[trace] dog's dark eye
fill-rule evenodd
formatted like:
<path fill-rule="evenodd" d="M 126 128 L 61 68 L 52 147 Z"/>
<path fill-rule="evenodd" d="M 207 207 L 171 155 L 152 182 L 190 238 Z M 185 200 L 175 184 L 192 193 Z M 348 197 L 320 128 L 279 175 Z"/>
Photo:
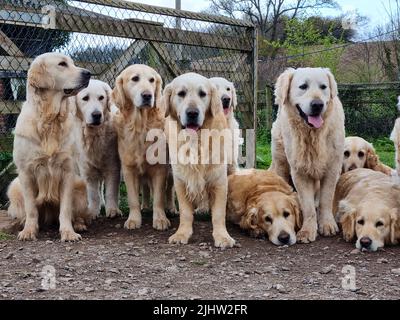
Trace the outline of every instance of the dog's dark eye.
<path fill-rule="evenodd" d="M 271 223 L 271 225 L 273 221 L 271 217 L 267 216 L 266 215 L 265 220 L 267 223 Z"/>
<path fill-rule="evenodd" d="M 307 90 L 308 88 L 308 84 L 304 84 L 299 87 L 301 90 Z"/>
<path fill-rule="evenodd" d="M 182 98 L 184 98 L 186 96 L 186 92 L 182 90 L 183 91 L 179 91 L 177 95 Z"/>
<path fill-rule="evenodd" d="M 284 211 L 283 214 L 284 218 L 288 218 L 290 215 L 290 213 L 286 211 Z"/>
<path fill-rule="evenodd" d="M 199 91 L 199 96 L 202 97 L 202 98 L 206 96 L 206 92 L 205 92 L 202 90 Z"/>
<path fill-rule="evenodd" d="M 228 86 L 226 90 L 229 91 L 231 90 Z"/>
<path fill-rule="evenodd" d="M 358 156 L 359 158 L 363 158 L 365 154 L 363 153 L 365 152 L 360 151 L 359 153 L 358 151 Z"/>
<path fill-rule="evenodd" d="M 345 151 L 344 154 L 345 158 L 348 158 L 350 156 L 350 152 L 349 151 Z"/>
<path fill-rule="evenodd" d="M 101 96 L 97 99 L 100 101 L 102 101 L 104 98 L 104 96 Z"/>
<path fill-rule="evenodd" d="M 357 223 L 361 225 L 364 225 L 365 221 L 362 219 L 357 222 Z"/>
<path fill-rule="evenodd" d="M 153 78 L 152 77 L 149 81 L 150 83 L 154 83 L 155 79 Z"/>
<path fill-rule="evenodd" d="M 57 65 L 64 67 L 68 67 L 68 64 L 64 61 L 61 62 Z"/>
<path fill-rule="evenodd" d="M 132 81 L 137 82 L 140 80 L 139 76 L 134 76 L 132 79 Z"/>
<path fill-rule="evenodd" d="M 377 227 L 375 228 L 381 227 L 385 224 L 384 223 L 380 221 L 378 221 L 375 226 Z"/>
<path fill-rule="evenodd" d="M 89 96 L 85 96 L 81 99 L 84 101 L 88 101 L 89 100 Z"/>
<path fill-rule="evenodd" d="M 321 84 L 320 89 L 323 90 L 327 89 L 327 86 L 326 85 L 322 85 Z"/>

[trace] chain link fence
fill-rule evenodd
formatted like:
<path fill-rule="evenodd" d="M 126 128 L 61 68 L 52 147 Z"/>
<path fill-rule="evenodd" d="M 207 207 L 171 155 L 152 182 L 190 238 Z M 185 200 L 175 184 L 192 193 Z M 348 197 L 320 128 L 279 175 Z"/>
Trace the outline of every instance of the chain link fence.
<path fill-rule="evenodd" d="M 373 140 L 377 138 L 389 137 L 398 114 L 397 106 L 397 98 L 400 94 L 400 83 L 382 83 L 378 84 L 338 84 L 339 94 L 345 113 L 345 120 L 346 136 L 354 135 Z M 258 105 L 256 115 L 257 129 L 258 127 L 257 138 L 270 141 L 270 131 L 272 123 L 276 118 L 277 110 L 277 106 L 274 104 L 273 85 L 268 85 L 265 90 L 258 92 Z"/>
<path fill-rule="evenodd" d="M 77 65 L 89 69 L 95 78 L 108 82 L 112 87 L 118 74 L 130 64 L 142 63 L 157 69 L 166 84 L 181 73 L 196 72 L 208 77 L 224 77 L 233 82 L 237 88 L 239 103 L 237 114 L 242 128 L 255 128 L 254 113 L 256 100 L 257 68 L 257 35 L 254 26 L 250 23 L 225 17 L 152 6 L 119 0 L 93 0 L 79 1 L 57 0 L 0 0 L 0 163 L 2 172 L 0 178 L 0 203 L 4 203 L 4 193 L 11 177 L 8 164 L 12 161 L 12 132 L 26 94 L 26 76 L 30 63 L 36 56 L 49 51 L 61 52 L 72 57 Z"/>

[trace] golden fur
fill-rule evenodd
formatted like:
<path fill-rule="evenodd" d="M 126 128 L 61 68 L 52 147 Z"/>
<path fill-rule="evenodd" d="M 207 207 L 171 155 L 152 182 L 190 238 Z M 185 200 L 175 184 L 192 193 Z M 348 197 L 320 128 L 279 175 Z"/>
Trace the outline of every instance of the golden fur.
<path fill-rule="evenodd" d="M 217 247 L 232 247 L 235 242 L 227 232 L 225 223 L 226 213 L 227 183 L 227 165 L 223 163 L 207 163 L 201 154 L 201 147 L 204 143 L 204 148 L 210 153 L 210 140 L 202 141 L 201 131 L 209 129 L 218 134 L 225 129 L 228 133 L 219 149 L 213 151 L 223 159 L 223 146 L 231 136 L 222 110 L 221 101 L 215 86 L 206 78 L 194 73 L 187 73 L 176 78 L 165 88 L 164 99 L 166 112 L 169 117 L 167 118 L 166 129 L 175 187 L 179 204 L 180 216 L 180 224 L 176 233 L 169 238 L 169 243 L 176 243 L 187 244 L 193 232 L 193 216 L 195 208 L 211 208 L 214 241 Z M 199 161 L 184 163 L 179 157 L 180 152 L 186 146 L 188 151 L 194 151 Z M 196 129 L 182 129 L 189 125 L 187 118 L 188 109 L 195 109 L 198 113 Z M 179 140 L 177 135 L 185 133 L 194 140 L 190 142 Z M 199 95 L 202 91 L 204 96 Z M 180 96 L 183 91 L 184 95 Z"/>
<path fill-rule="evenodd" d="M 372 170 L 381 172 L 391 177 L 393 170 L 389 167 L 385 165 L 379 160 L 379 156 L 377 155 L 373 145 L 362 138 L 358 137 L 348 137 L 345 139 L 344 156 L 342 169 L 342 173 L 359 168 L 367 168 Z"/>
<path fill-rule="evenodd" d="M 274 173 L 265 170 L 247 169 L 237 171 L 235 174 L 228 176 L 227 219 L 235 224 L 239 224 L 242 229 L 249 231 L 251 235 L 255 236 L 268 235 L 270 241 L 277 245 L 291 245 L 297 242 L 295 232 L 299 230 L 301 226 L 301 215 L 297 195 L 289 185 L 280 177 Z"/>
<path fill-rule="evenodd" d="M 165 117 L 161 102 L 162 81 L 160 76 L 153 68 L 143 65 L 132 65 L 124 70 L 116 79 L 115 87 L 112 93 L 112 98 L 119 110 L 112 120 L 118 136 L 118 150 L 121 161 L 123 174 L 127 189 L 130 212 L 124 228 L 131 229 L 140 228 L 142 223 L 139 195 L 139 189 L 140 183 L 150 183 L 153 191 L 153 227 L 158 230 L 167 230 L 170 224 L 165 214 L 164 198 L 166 181 L 169 165 L 160 163 L 150 164 L 146 158 L 146 151 L 153 142 L 146 140 L 147 133 L 152 129 L 164 130 Z M 143 94 L 151 95 L 151 101 L 143 103 Z"/>
<path fill-rule="evenodd" d="M 387 244 L 398 244 L 400 240 L 400 217 L 398 209 L 400 206 L 400 188 L 397 184 L 393 183 L 392 179 L 385 174 L 367 169 L 356 169 L 342 174 L 336 188 L 334 204 L 334 210 L 337 220 L 341 225 L 343 232 L 343 236 L 346 241 L 352 241 L 356 238 L 356 247 L 360 249 L 363 248 L 363 239 L 370 242 L 370 246 L 364 246 L 364 249 L 375 251 Z"/>
<path fill-rule="evenodd" d="M 76 195 L 76 179 L 73 168 L 72 151 L 73 140 L 72 135 L 72 116 L 71 111 L 72 105 L 70 96 L 77 94 L 81 89 L 87 86 L 90 76 L 89 72 L 75 66 L 70 58 L 56 53 L 48 53 L 37 57 L 33 62 L 28 72 L 27 91 L 27 100 L 24 104 L 17 121 L 15 132 L 13 157 L 18 173 L 18 180 L 15 181 L 9 194 L 11 196 L 10 213 L 25 221 L 23 230 L 17 235 L 20 240 L 35 240 L 39 229 L 39 220 L 50 220 L 47 218 L 43 219 L 43 215 L 51 214 L 59 217 L 61 241 L 73 241 L 81 239 L 80 235 L 75 232 L 71 222 L 79 218 L 74 214 L 78 214 L 87 222 L 88 217 L 83 205 L 79 205 L 72 201 L 73 197 L 87 196 L 83 191 Z M 49 211 L 44 209 L 50 207 L 58 209 Z M 19 194 L 23 196 L 23 207 Z M 14 203 L 18 198 L 20 203 Z"/>
<path fill-rule="evenodd" d="M 390 139 L 393 141 L 395 149 L 395 165 L 398 177 L 399 175 L 400 177 L 400 118 L 396 119 L 394 127 L 391 134 Z M 399 104 L 400 106 L 400 101 Z"/>
<path fill-rule="evenodd" d="M 278 115 L 272 129 L 272 155 L 273 161 L 270 169 L 276 172 L 288 182 L 292 179 L 298 193 L 304 220 L 302 228 L 297 235 L 298 242 L 306 243 L 315 241 L 318 229 L 320 234 L 327 236 L 335 234 L 338 230 L 332 214 L 332 203 L 335 187 L 340 174 L 343 157 L 344 139 L 344 115 L 342 106 L 337 94 L 337 86 L 334 78 L 328 69 L 314 68 L 306 68 L 304 69 L 288 69 L 278 79 L 275 92 L 276 102 L 279 106 Z M 318 100 L 324 106 L 320 115 L 321 120 L 317 128 L 313 127 L 305 121 L 304 116 L 311 114 L 311 108 L 313 100 Z M 319 213 L 317 217 L 316 205 Z"/>

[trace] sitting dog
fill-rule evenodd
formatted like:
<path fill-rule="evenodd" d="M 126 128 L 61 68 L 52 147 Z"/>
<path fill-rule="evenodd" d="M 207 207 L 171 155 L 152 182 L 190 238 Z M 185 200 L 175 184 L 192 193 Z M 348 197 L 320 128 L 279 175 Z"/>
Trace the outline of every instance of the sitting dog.
<path fill-rule="evenodd" d="M 36 240 L 39 228 L 39 221 L 46 215 L 53 215 L 59 218 L 59 225 L 62 241 L 73 241 L 80 240 L 81 236 L 75 232 L 72 223 L 77 220 L 77 215 L 85 215 L 84 200 L 74 201 L 79 197 L 86 199 L 85 189 L 77 179 L 74 171 L 72 146 L 74 142 L 72 130 L 73 124 L 72 112 L 73 101 L 70 97 L 76 95 L 79 91 L 88 86 L 91 75 L 89 71 L 75 66 L 71 58 L 58 53 L 48 53 L 39 56 L 33 61 L 28 71 L 27 88 L 27 101 L 23 104 L 21 112 L 17 120 L 15 131 L 13 158 L 17 168 L 18 178 L 11 186 L 9 193 L 11 203 L 9 213 L 24 219 L 24 227 L 18 236 L 18 240 Z"/>
<path fill-rule="evenodd" d="M 375 171 L 379 171 L 387 175 L 392 176 L 393 170 L 389 167 L 380 162 L 379 157 L 376 153 L 374 148 L 371 143 L 368 142 L 362 138 L 358 137 L 348 137 L 345 139 L 344 156 L 342 169 L 342 173 L 359 168 L 367 168 Z"/>
<path fill-rule="evenodd" d="M 105 198 L 106 216 L 112 218 L 121 214 L 118 205 L 120 178 L 120 162 L 118 154 L 117 139 L 117 135 L 112 123 L 111 102 L 111 89 L 109 85 L 99 80 L 90 80 L 88 87 L 79 92 L 76 97 L 76 104 L 75 139 L 77 147 L 77 163 L 80 174 L 87 183 L 89 208 L 93 218 L 99 217 L 101 206 L 101 202 L 102 196 L 101 194 L 103 182 L 105 187 Z"/>
<path fill-rule="evenodd" d="M 356 248 L 371 251 L 375 251 L 387 244 L 398 244 L 400 240 L 400 217 L 399 213 L 400 201 L 400 187 L 392 182 L 392 178 L 380 172 L 373 171 L 369 169 L 356 169 L 343 174 L 338 181 L 336 189 L 334 205 L 334 209 L 336 213 L 336 219 L 341 225 L 344 239 L 349 242 L 356 239 Z"/>
<path fill-rule="evenodd" d="M 266 234 L 271 242 L 276 245 L 292 245 L 296 243 L 296 233 L 301 227 L 301 215 L 297 195 L 289 185 L 280 177 L 274 173 L 264 170 L 247 169 L 237 171 L 236 173 L 228 177 L 227 220 L 239 225 L 243 229 L 249 231 L 252 236 L 261 236 Z"/>

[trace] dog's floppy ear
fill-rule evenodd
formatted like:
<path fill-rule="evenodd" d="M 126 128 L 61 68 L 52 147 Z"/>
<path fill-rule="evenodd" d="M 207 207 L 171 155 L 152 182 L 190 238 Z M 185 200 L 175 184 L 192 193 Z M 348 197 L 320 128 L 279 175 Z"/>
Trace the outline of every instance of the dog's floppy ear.
<path fill-rule="evenodd" d="M 231 86 L 232 94 L 232 102 L 233 110 L 236 110 L 237 104 L 238 104 L 237 100 L 237 96 L 235 87 L 232 82 L 232 88 Z"/>
<path fill-rule="evenodd" d="M 107 112 L 110 112 L 111 110 L 111 104 L 112 104 L 111 100 L 112 90 L 110 86 L 106 83 L 103 83 L 103 88 L 106 94 L 106 104 Z"/>
<path fill-rule="evenodd" d="M 378 165 L 379 160 L 374 148 L 373 148 L 372 144 L 368 143 L 367 144 L 367 148 L 366 159 L 365 163 L 364 168 L 373 169 Z"/>
<path fill-rule="evenodd" d="M 399 217 L 398 209 L 394 208 L 394 210 L 393 208 L 390 215 L 391 217 L 390 234 L 390 238 L 391 244 L 398 244 L 400 240 L 400 215 Z"/>
<path fill-rule="evenodd" d="M 351 206 L 346 200 L 342 200 L 339 202 L 338 209 L 338 219 L 342 227 L 343 235 L 345 241 L 349 242 L 353 240 L 355 236 L 355 224 L 356 210 L 353 208 Z"/>
<path fill-rule="evenodd" d="M 245 213 L 241 218 L 239 225 L 242 229 L 247 230 L 250 234 L 251 236 L 255 237 L 259 237 L 263 235 L 264 231 L 260 228 L 257 225 L 258 214 L 258 210 L 256 207 L 250 206 Z"/>
<path fill-rule="evenodd" d="M 162 103 L 164 107 L 165 113 L 165 117 L 167 117 L 170 115 L 171 109 L 170 111 L 171 106 L 170 105 L 170 101 L 173 89 L 172 88 L 172 83 L 169 83 L 164 89 L 164 90 L 162 98 Z"/>
<path fill-rule="evenodd" d="M 337 97 L 338 93 L 338 89 L 336 80 L 335 80 L 334 76 L 329 68 L 324 69 L 326 70 L 329 81 L 329 85 L 330 89 L 331 99 Z"/>
<path fill-rule="evenodd" d="M 47 72 L 46 71 L 46 67 L 44 62 L 40 61 L 31 65 L 31 66 L 28 71 L 28 77 L 27 77 L 29 85 L 36 88 L 41 89 L 49 89 L 54 88 L 55 84 L 55 82 L 52 76 L 52 75 Z"/>
<path fill-rule="evenodd" d="M 215 85 L 209 81 L 211 90 L 211 98 L 210 102 L 211 106 L 211 113 L 214 118 L 218 113 L 222 113 L 223 108 L 222 106 L 222 102 L 217 89 Z"/>
<path fill-rule="evenodd" d="M 296 192 L 293 192 L 290 196 L 292 206 L 295 216 L 295 224 L 296 231 L 300 230 L 302 226 L 303 221 L 300 206 L 299 200 Z"/>
<path fill-rule="evenodd" d="M 120 110 L 124 110 L 125 109 L 126 101 L 125 95 L 123 87 L 123 78 L 122 74 L 118 76 L 115 83 L 115 86 L 111 94 L 112 100 Z"/>
<path fill-rule="evenodd" d="M 275 87 L 275 103 L 279 105 L 282 105 L 286 103 L 289 97 L 290 89 L 291 84 L 295 70 L 296 69 L 290 68 L 289 68 L 280 75 L 277 80 Z"/>
<path fill-rule="evenodd" d="M 158 73 L 155 78 L 156 83 L 155 96 L 155 106 L 158 108 L 162 108 L 162 86 L 163 82 L 161 77 Z"/>

